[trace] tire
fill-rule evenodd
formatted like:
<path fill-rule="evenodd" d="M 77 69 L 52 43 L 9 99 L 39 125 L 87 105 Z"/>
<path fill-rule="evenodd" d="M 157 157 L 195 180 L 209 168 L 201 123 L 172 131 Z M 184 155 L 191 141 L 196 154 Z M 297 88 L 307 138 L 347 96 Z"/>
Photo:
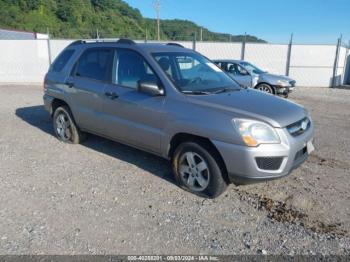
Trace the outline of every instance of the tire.
<path fill-rule="evenodd" d="M 255 88 L 256 89 L 263 92 L 271 94 L 275 94 L 274 89 L 271 85 L 264 83 L 260 83 L 262 84 L 258 84 Z"/>
<path fill-rule="evenodd" d="M 288 93 L 287 93 L 282 96 L 287 99 L 289 95 Z"/>
<path fill-rule="evenodd" d="M 184 142 L 177 147 L 172 158 L 172 167 L 176 180 L 180 187 L 194 194 L 207 198 L 214 198 L 220 195 L 226 190 L 227 184 L 223 176 L 223 170 L 220 166 L 218 158 L 214 152 L 214 154 L 210 153 L 210 147 L 204 143 L 190 142 Z"/>
<path fill-rule="evenodd" d="M 59 106 L 55 111 L 53 115 L 53 125 L 55 134 L 57 138 L 61 141 L 65 143 L 74 144 L 78 144 L 82 142 L 85 138 L 85 134 L 84 133 L 80 131 L 75 122 L 71 112 L 68 106 Z"/>

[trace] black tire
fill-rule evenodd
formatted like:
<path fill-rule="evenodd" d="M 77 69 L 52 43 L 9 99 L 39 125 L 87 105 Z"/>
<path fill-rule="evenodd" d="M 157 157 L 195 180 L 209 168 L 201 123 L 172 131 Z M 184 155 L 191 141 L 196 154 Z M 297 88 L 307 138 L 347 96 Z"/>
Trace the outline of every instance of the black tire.
<path fill-rule="evenodd" d="M 55 134 L 58 139 L 63 142 L 73 144 L 78 144 L 82 142 L 85 138 L 85 133 L 81 132 L 77 126 L 75 122 L 71 112 L 68 106 L 61 106 L 57 108 L 56 109 L 53 115 L 53 125 Z M 60 132 L 61 129 L 59 125 L 60 120 L 58 120 L 63 118 L 64 118 L 68 125 L 66 125 L 65 130 L 68 130 L 65 132 Z"/>
<path fill-rule="evenodd" d="M 284 94 L 283 93 L 283 97 L 287 99 L 289 95 L 288 93 Z"/>
<path fill-rule="evenodd" d="M 209 146 L 204 143 L 199 142 L 185 142 L 180 144 L 176 149 L 172 158 L 172 164 L 173 172 L 178 183 L 180 187 L 190 192 L 205 198 L 214 198 L 218 196 L 223 193 L 226 189 L 228 185 L 224 178 L 223 174 L 224 170 L 220 165 L 220 162 L 216 154 Z M 202 188 L 192 189 L 185 181 L 191 176 L 189 174 L 187 178 L 182 175 L 180 171 L 180 166 L 184 166 L 182 160 L 186 155 L 186 153 L 194 153 L 195 157 L 193 158 L 198 158 L 204 161 L 207 165 L 207 170 L 203 171 L 198 174 L 198 169 L 196 174 L 191 177 L 199 175 L 208 179 L 206 186 Z M 196 183 L 200 187 L 197 179 L 193 187 L 195 187 Z"/>
<path fill-rule="evenodd" d="M 271 94 L 275 94 L 275 92 L 274 88 L 270 85 L 266 83 L 261 83 L 259 84 L 254 88 L 262 92 L 268 93 Z"/>

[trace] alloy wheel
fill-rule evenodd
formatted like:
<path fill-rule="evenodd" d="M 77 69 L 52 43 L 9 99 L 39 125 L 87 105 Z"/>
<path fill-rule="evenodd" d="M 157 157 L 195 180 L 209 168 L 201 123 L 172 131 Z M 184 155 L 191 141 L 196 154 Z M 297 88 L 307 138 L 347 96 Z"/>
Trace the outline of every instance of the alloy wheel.
<path fill-rule="evenodd" d="M 71 139 L 72 135 L 71 125 L 70 120 L 66 114 L 62 112 L 56 117 L 56 131 L 58 135 L 61 139 L 63 141 L 68 141 Z"/>
<path fill-rule="evenodd" d="M 202 191 L 207 188 L 209 184 L 209 180 L 210 176 L 209 168 L 207 162 L 198 154 L 194 152 L 186 152 L 180 157 L 179 166 L 179 172 L 183 181 L 191 190 L 196 191 Z"/>
<path fill-rule="evenodd" d="M 266 84 L 262 84 L 258 86 L 257 89 L 263 92 L 269 93 L 272 94 L 273 92 L 272 88 L 268 85 Z"/>

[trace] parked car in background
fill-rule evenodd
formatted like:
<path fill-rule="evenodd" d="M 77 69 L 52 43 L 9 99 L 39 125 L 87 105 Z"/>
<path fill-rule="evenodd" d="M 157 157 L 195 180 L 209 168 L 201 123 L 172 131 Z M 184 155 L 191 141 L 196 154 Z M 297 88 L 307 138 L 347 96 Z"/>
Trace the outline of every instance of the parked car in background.
<path fill-rule="evenodd" d="M 260 69 L 256 66 L 246 61 L 238 60 L 214 60 L 214 63 L 227 73 L 242 86 L 254 88 L 261 91 L 272 94 L 288 97 L 288 94 L 295 88 L 296 81 L 286 76 L 278 75 L 269 73 Z"/>
<path fill-rule="evenodd" d="M 182 188 L 204 197 L 216 197 L 225 190 L 229 182 L 241 183 L 273 179 L 288 175 L 292 170 L 303 163 L 313 149 L 313 126 L 308 111 L 300 105 L 251 89 L 242 88 L 231 78 L 208 59 L 194 51 L 174 44 L 137 44 L 130 40 L 120 40 L 111 42 L 90 42 L 80 41 L 72 43 L 58 56 L 46 75 L 44 85 L 44 104 L 53 119 L 54 132 L 59 140 L 66 143 L 80 143 L 84 137 L 84 133 L 93 133 L 149 152 L 170 160 L 176 180 Z"/>

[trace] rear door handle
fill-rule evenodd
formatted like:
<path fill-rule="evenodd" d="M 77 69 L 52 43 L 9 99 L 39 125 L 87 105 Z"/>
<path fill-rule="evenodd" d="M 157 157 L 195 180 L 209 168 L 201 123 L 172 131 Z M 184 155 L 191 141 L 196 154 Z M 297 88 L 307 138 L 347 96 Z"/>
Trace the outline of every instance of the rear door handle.
<path fill-rule="evenodd" d="M 74 87 L 74 83 L 69 81 L 65 83 L 69 88 L 70 88 Z"/>
<path fill-rule="evenodd" d="M 113 100 L 119 97 L 115 92 L 106 92 L 105 95 L 106 96 L 112 100 Z"/>

